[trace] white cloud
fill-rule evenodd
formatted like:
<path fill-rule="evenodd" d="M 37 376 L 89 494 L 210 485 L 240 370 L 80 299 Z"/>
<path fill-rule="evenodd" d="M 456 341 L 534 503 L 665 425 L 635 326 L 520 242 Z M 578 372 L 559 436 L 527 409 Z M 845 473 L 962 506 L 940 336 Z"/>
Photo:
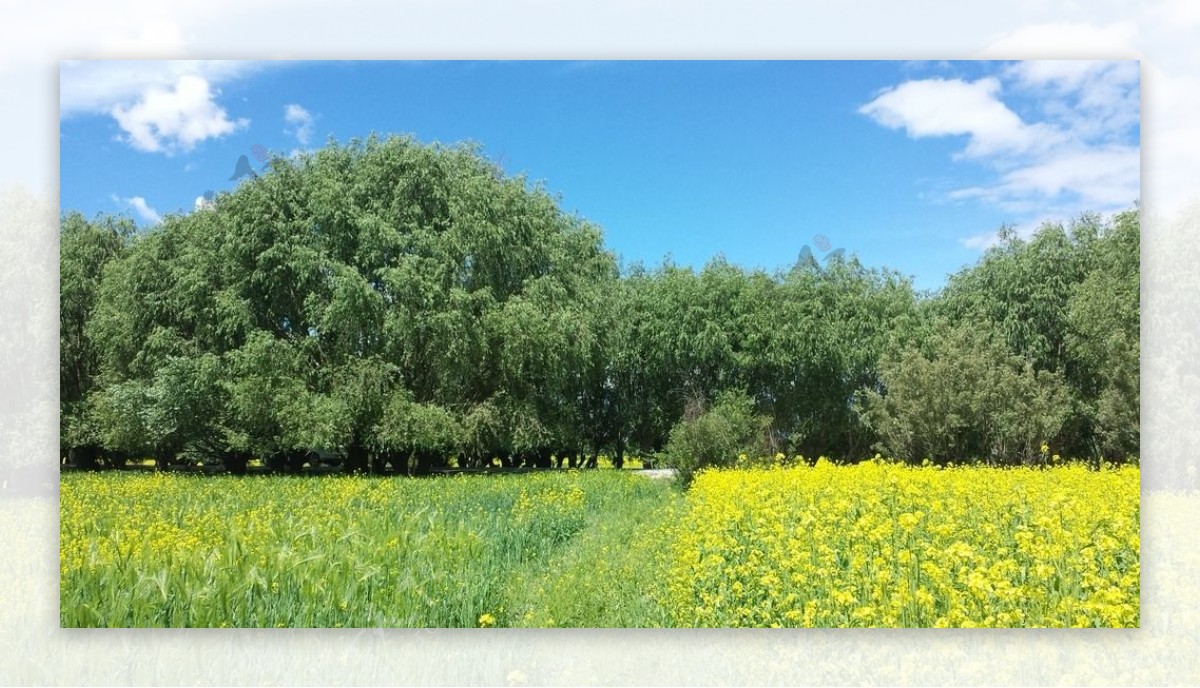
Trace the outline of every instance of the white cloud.
<path fill-rule="evenodd" d="M 206 210 L 215 207 L 215 201 L 211 198 L 201 195 L 202 196 L 197 196 L 194 202 L 194 211 Z"/>
<path fill-rule="evenodd" d="M 1053 128 L 1027 124 L 1000 100 L 1001 83 L 997 78 L 988 77 L 973 82 L 939 78 L 908 81 L 884 91 L 858 111 L 890 129 L 903 129 L 913 138 L 954 135 L 968 135 L 969 141 L 963 153 L 973 158 L 1003 152 L 1020 151 L 1055 143 L 1062 137 Z"/>
<path fill-rule="evenodd" d="M 906 81 L 880 93 L 858 111 L 884 126 L 905 131 L 910 137 L 967 136 L 967 144 L 957 158 L 988 166 L 991 174 L 987 182 L 945 192 L 942 197 L 952 201 L 984 203 L 1003 210 L 1014 224 L 1031 232 L 1047 219 L 1062 221 L 1086 211 L 1106 213 L 1130 207 L 1140 199 L 1140 149 L 1137 136 L 1140 119 L 1140 68 L 1136 61 L 1024 61 L 1001 66 L 995 74 L 975 81 L 936 78 Z M 996 232 L 985 232 L 959 240 L 966 247 L 982 249 L 995 244 Z M 1021 103 L 1021 116 L 1005 101 Z"/>
<path fill-rule="evenodd" d="M 138 196 L 123 198 L 117 198 L 114 194 L 113 200 L 128 207 L 132 208 L 137 215 L 144 221 L 150 224 L 158 224 L 161 220 L 161 216 L 154 208 L 150 207 L 144 197 Z"/>
<path fill-rule="evenodd" d="M 1048 23 L 1024 27 L 996 39 L 983 53 L 987 57 L 1022 55 L 1049 58 L 1070 58 L 1099 55 L 1140 58 L 1141 89 L 1146 105 L 1141 115 L 1145 164 L 1142 174 L 1145 181 L 1145 195 L 1140 206 L 1143 210 L 1170 216 L 1180 212 L 1198 197 L 1194 181 L 1196 161 L 1200 159 L 1200 122 L 1194 115 L 1200 108 L 1200 77 L 1196 77 L 1196 66 L 1193 31 L 1189 31 L 1200 19 L 1200 6 L 1188 0 L 1166 0 L 1154 5 L 1142 5 L 1147 11 L 1138 22 L 1119 22 L 1107 24 L 1075 23 Z M 1135 89 L 1130 88 L 1128 102 L 1132 102 Z M 1081 112 L 1081 120 L 1094 115 Z"/>
<path fill-rule="evenodd" d="M 1017 89 L 1023 93 L 1050 96 L 1041 98 L 1042 113 L 1057 120 L 1077 139 L 1119 140 L 1140 121 L 1140 69 L 1137 61 L 1031 61 L 1017 63 L 1007 70 L 1006 75 L 1014 80 Z"/>
<path fill-rule="evenodd" d="M 249 125 L 246 119 L 230 120 L 226 111 L 215 103 L 213 93 L 207 80 L 197 75 L 183 75 L 171 89 L 153 87 L 144 92 L 135 104 L 129 107 L 119 105 L 112 107 L 111 114 L 127 136 L 123 139 L 136 149 L 147 152 L 160 152 L 171 154 L 178 150 L 189 151 L 198 143 L 210 138 L 219 138 Z"/>
<path fill-rule="evenodd" d="M 152 89 L 163 90 L 173 88 L 184 76 L 198 76 L 214 87 L 272 66 L 287 63 L 210 60 L 165 60 L 149 61 L 124 60 L 120 61 L 63 61 L 59 73 L 59 100 L 61 116 L 65 118 L 80 114 L 108 114 L 115 106 L 131 104 Z"/>
<path fill-rule="evenodd" d="M 1105 211 L 1131 206 L 1139 197 L 1140 151 L 1134 146 L 1113 146 L 1100 149 L 1082 149 L 1048 157 L 1044 160 L 1017 168 L 1003 174 L 998 182 L 990 186 L 961 188 L 947 194 L 952 200 L 981 199 L 1000 205 L 1009 210 L 1019 211 L 1044 206 L 1044 202 L 1059 202 L 1067 195 L 1083 209 L 1089 208 Z"/>
<path fill-rule="evenodd" d="M 1200 108 L 1200 90 L 1193 29 L 1200 20 L 1200 5 L 1189 0 L 1165 0 L 1158 3 L 1140 5 L 1145 11 L 1135 22 L 1095 23 L 1067 22 L 1047 23 L 1023 27 L 995 39 L 980 56 L 987 57 L 1039 56 L 1045 58 L 1068 58 L 1105 56 L 1140 59 L 1142 93 L 1146 106 L 1141 115 L 1145 164 L 1142 174 L 1145 194 L 1140 207 L 1145 211 L 1168 217 L 1181 212 L 1199 197 L 1194 181 L 1200 153 L 1200 122 L 1194 115 Z"/>
<path fill-rule="evenodd" d="M 1077 90 L 1090 79 L 1106 71 L 1113 71 L 1125 75 L 1126 79 L 1137 80 L 1137 67 L 1135 62 L 1119 62 L 1088 60 L 1028 60 L 1014 63 L 1006 70 L 1008 74 L 1014 76 L 1020 83 L 1031 86 L 1045 86 L 1054 85 L 1066 90 Z"/>
<path fill-rule="evenodd" d="M 1065 193 L 1076 193 L 1084 207 L 1096 207 L 1107 210 L 1117 207 L 1131 207 L 1139 198 L 1140 153 L 1136 146 L 1114 146 L 1100 149 L 1088 149 L 1070 152 L 1006 173 L 999 189 L 1011 195 L 1035 194 L 1047 198 L 1056 198 Z"/>
<path fill-rule="evenodd" d="M 314 128 L 314 118 L 306 109 L 297 104 L 289 104 L 284 107 L 284 118 L 287 126 L 284 133 L 294 136 L 301 145 L 306 145 L 310 142 Z"/>
<path fill-rule="evenodd" d="M 999 244 L 999 234 L 994 231 L 969 236 L 959 240 L 959 243 L 966 248 L 983 251 Z"/>

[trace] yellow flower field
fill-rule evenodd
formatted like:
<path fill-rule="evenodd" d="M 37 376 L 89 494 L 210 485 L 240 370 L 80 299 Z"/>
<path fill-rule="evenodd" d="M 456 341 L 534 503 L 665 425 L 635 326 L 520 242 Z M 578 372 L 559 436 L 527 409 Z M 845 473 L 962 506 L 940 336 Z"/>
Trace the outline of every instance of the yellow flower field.
<path fill-rule="evenodd" d="M 60 618 L 63 626 L 406 627 L 599 626 L 1137 626 L 1139 622 L 1139 472 L 1134 466 L 1096 471 L 1073 465 L 1041 470 L 970 468 L 912 468 L 873 462 L 839 467 L 820 460 L 815 467 L 748 469 L 703 472 L 683 495 L 667 481 L 649 480 L 629 471 L 552 472 L 505 476 L 464 476 L 427 479 L 336 477 L 211 477 L 170 474 L 67 474 L 60 484 Z"/>
<path fill-rule="evenodd" d="M 998 626 L 1004 627 L 1137 626 L 1139 622 L 1139 471 L 1130 467 L 1097 472 L 1078 466 L 1041 470 L 970 468 L 910 468 L 872 462 L 841 468 L 822 461 L 812 468 L 719 471 L 700 474 L 688 496 L 688 508 L 672 546 L 668 593 L 675 623 L 682 626 L 817 626 L 821 627 Z"/>

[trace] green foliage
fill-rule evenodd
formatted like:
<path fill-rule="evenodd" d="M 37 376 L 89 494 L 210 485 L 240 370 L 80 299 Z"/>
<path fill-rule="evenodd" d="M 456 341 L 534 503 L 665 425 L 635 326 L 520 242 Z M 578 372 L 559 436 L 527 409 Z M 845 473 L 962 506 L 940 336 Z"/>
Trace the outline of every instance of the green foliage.
<path fill-rule="evenodd" d="M 1139 388 L 1140 224 L 1138 212 L 1132 209 L 1106 221 L 1094 215 L 1083 215 L 1067 227 L 1047 223 L 1027 241 L 1003 232 L 1000 245 L 989 250 L 980 262 L 954 276 L 932 307 L 956 322 L 989 326 L 997 332 L 1009 351 L 1029 359 L 1034 369 L 1059 374 L 1067 387 L 1069 413 L 1055 442 L 1061 453 L 1123 460 L 1139 452 Z"/>
<path fill-rule="evenodd" d="M 1010 349 L 1029 356 L 1037 369 L 1066 372 L 1068 361 L 1066 347 L 1068 303 L 1093 262 L 1094 246 L 1100 221 L 1097 217 L 1084 215 L 1067 229 L 1058 224 L 1045 224 L 1026 242 L 1010 230 L 1001 232 L 1000 243 L 987 251 L 979 263 L 952 276 L 940 300 L 940 310 L 956 321 L 986 321 L 993 324 Z"/>
<path fill-rule="evenodd" d="M 666 449 L 669 465 L 677 470 L 679 478 L 687 484 L 698 470 L 733 466 L 741 455 L 760 457 L 768 452 L 770 418 L 756 413 L 754 400 L 743 391 L 727 391 L 720 394 L 710 408 L 700 398 L 690 402 L 682 419 L 672 428 Z"/>
<path fill-rule="evenodd" d="M 435 404 L 424 404 L 413 401 L 409 393 L 397 392 L 388 402 L 383 412 L 381 421 L 375 433 L 382 446 L 400 450 L 404 449 L 449 452 L 457 450 L 464 434 L 461 423 L 451 412 Z"/>
<path fill-rule="evenodd" d="M 774 420 L 776 435 L 791 448 L 807 454 L 856 453 L 872 441 L 848 405 L 857 388 L 875 381 L 874 369 L 896 323 L 914 314 L 918 303 L 909 283 L 892 273 L 866 269 L 854 260 L 833 263 L 825 271 L 801 267 L 778 275 L 746 271 L 717 258 L 699 272 L 667 264 L 654 272 L 635 268 L 623 281 L 623 289 L 617 293 L 619 317 L 613 327 L 610 354 L 614 394 L 633 443 L 643 452 L 661 449 L 674 423 L 683 415 L 688 397 L 714 398 L 727 389 L 745 388 Z"/>
<path fill-rule="evenodd" d="M 221 387 L 220 362 L 216 355 L 207 354 L 191 358 L 168 358 L 149 380 L 128 380 L 108 385 L 97 395 L 95 407 L 104 447 L 128 452 L 177 454 L 187 449 L 214 453 L 227 444 L 222 423 L 228 403 Z"/>
<path fill-rule="evenodd" d="M 1093 427 L 1097 453 L 1113 460 L 1139 455 L 1140 393 L 1140 226 L 1137 212 L 1131 211 L 1117 215 L 1109 229 L 1098 242 L 1094 267 L 1073 293 L 1068 305 L 1066 347 L 1079 370 L 1080 394 L 1085 416 Z"/>
<path fill-rule="evenodd" d="M 720 423 L 733 423 L 735 449 L 747 417 L 731 400 L 738 389 L 771 424 L 770 450 L 858 459 L 878 441 L 904 455 L 966 451 L 999 461 L 1027 455 L 1030 442 L 1050 441 L 1064 454 L 1126 458 L 1138 448 L 1138 218 L 1135 212 L 1044 227 L 1027 241 L 1010 232 L 976 264 L 953 276 L 941 294 L 916 294 L 907 278 L 836 256 L 819 265 L 808 255 L 778 274 L 741 268 L 718 257 L 699 270 L 672 264 L 619 270 L 596 227 L 561 210 L 544 188 L 504 174 L 473 146 L 426 146 L 405 137 L 371 138 L 271 162 L 269 171 L 218 197 L 212 208 L 170 217 L 142 234 L 124 219 L 62 217 L 61 375 L 63 445 L 200 456 L 237 451 L 264 456 L 315 449 L 354 454 L 361 468 L 367 453 L 465 455 L 475 460 L 632 453 L 650 455 L 684 443 L 700 451 L 697 465 L 737 455 L 714 436 Z M 700 412 L 692 399 L 718 400 L 710 415 Z M 983 389 L 964 388 L 963 370 Z"/>
<path fill-rule="evenodd" d="M 201 450 L 240 449 L 262 454 L 306 448 L 386 447 L 409 441 L 441 447 L 471 445 L 466 426 L 456 419 L 482 404 L 498 413 L 501 425 L 488 450 L 503 451 L 540 447 L 571 424 L 571 398 L 579 393 L 575 372 L 597 356 L 585 309 L 617 275 L 597 229 L 563 213 L 543 189 L 503 175 L 472 147 L 422 146 L 407 138 L 372 138 L 293 159 L 272 160 L 271 171 L 218 198 L 213 209 L 170 218 L 138 238 L 101 287 L 91 311 L 105 383 L 152 391 L 161 375 L 201 356 L 220 360 L 207 391 L 218 414 L 204 425 L 164 422 L 146 443 Z M 150 391 L 141 395 L 120 394 L 121 407 L 148 420 L 172 417 L 174 400 Z"/>
<path fill-rule="evenodd" d="M 129 220 L 104 216 L 91 223 L 78 213 L 69 213 L 62 218 L 60 228 L 60 380 L 61 432 L 63 444 L 67 446 L 98 444 L 100 428 L 95 423 L 94 403 L 88 399 L 97 389 L 100 372 L 100 347 L 92 329 L 92 315 L 106 267 L 120 259 L 134 230 L 134 224 Z"/>
<path fill-rule="evenodd" d="M 880 363 L 881 390 L 866 389 L 858 401 L 865 422 L 881 437 L 880 452 L 914 462 L 929 458 L 938 464 L 975 458 L 991 463 L 1030 462 L 1041 455 L 1040 443 L 1057 436 L 1069 411 L 1067 391 L 1058 374 L 1034 370 L 1030 362 L 1008 352 L 986 325 L 952 325 L 943 322 L 941 330 L 926 341 L 923 347 L 906 349 L 899 356 L 886 358 Z"/>

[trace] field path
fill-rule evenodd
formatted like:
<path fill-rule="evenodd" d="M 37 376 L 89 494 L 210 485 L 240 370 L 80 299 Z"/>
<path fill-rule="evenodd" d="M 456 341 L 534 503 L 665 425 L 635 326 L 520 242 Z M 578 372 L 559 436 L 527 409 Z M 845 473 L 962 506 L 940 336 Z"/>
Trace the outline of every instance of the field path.
<path fill-rule="evenodd" d="M 644 469 L 637 471 L 637 474 L 652 479 L 670 479 L 675 477 L 677 472 L 676 469 L 670 468 L 666 468 L 662 469 Z"/>

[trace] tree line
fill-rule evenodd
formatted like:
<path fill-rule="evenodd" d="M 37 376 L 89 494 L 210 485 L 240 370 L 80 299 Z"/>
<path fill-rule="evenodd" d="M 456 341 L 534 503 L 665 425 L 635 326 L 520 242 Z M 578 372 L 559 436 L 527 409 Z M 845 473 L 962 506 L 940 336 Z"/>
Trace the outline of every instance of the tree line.
<path fill-rule="evenodd" d="M 1124 460 L 1138 454 L 1139 224 L 1136 208 L 1107 219 L 1085 214 L 1067 225 L 1047 224 L 1028 240 L 1002 229 L 999 243 L 935 293 L 918 292 L 903 275 L 835 255 L 821 265 L 806 252 L 790 267 L 770 273 L 714 259 L 701 269 L 665 263 L 620 269 L 597 227 L 564 211 L 543 186 L 504 173 L 473 145 L 437 146 L 395 136 L 334 144 L 295 159 L 276 158 L 267 171 L 193 213 L 168 215 L 155 227 L 140 232 L 128 218 L 65 213 L 61 220 L 60 362 L 61 438 L 63 458 L 79 466 L 114 464 L 131 457 L 154 457 L 160 464 L 217 460 L 239 473 L 253 456 L 286 471 L 332 453 L 351 471 L 427 471 L 441 466 L 594 466 L 598 455 L 662 457 L 684 469 L 729 462 L 736 454 L 828 456 L 852 460 L 880 452 L 905 461 L 1027 463 L 1056 455 Z"/>

